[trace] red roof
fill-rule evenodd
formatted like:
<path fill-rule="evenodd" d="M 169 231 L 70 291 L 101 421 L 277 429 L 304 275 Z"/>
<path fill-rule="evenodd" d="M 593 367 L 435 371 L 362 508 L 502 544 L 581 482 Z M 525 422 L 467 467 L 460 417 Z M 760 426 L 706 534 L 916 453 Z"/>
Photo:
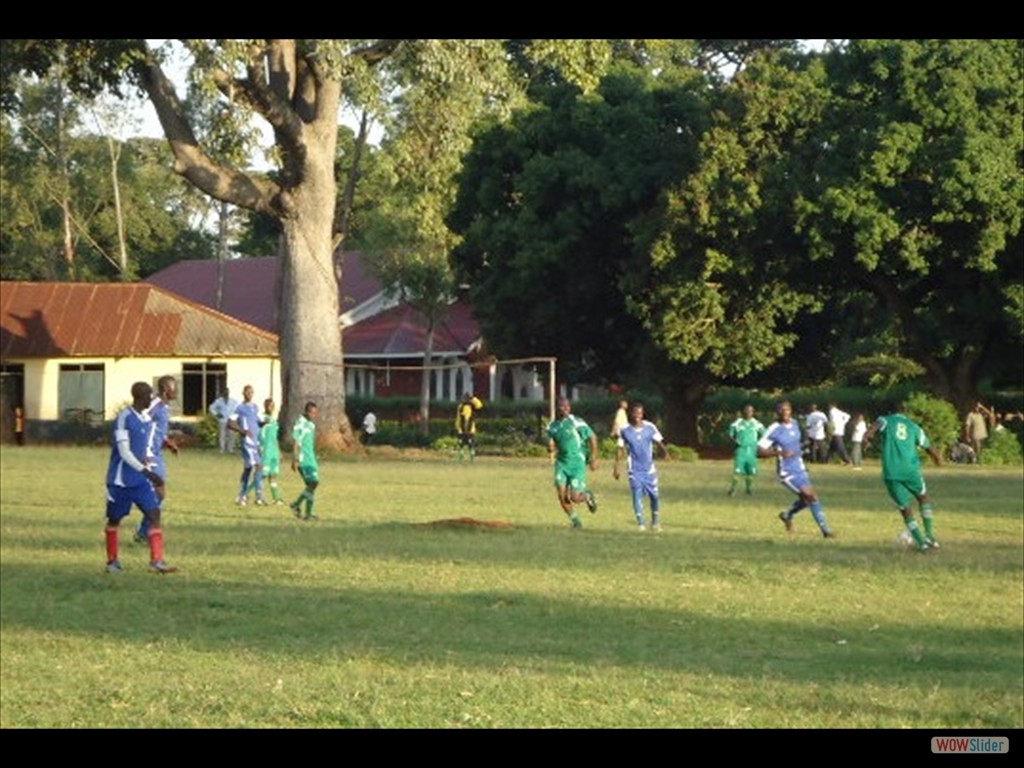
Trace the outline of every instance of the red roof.
<path fill-rule="evenodd" d="M 279 330 L 278 318 L 279 296 L 278 286 L 279 261 L 277 257 L 232 258 L 224 263 L 225 267 L 221 306 L 217 308 L 218 260 L 183 260 L 151 276 L 144 281 L 273 333 Z M 342 289 L 339 293 L 340 312 L 344 313 L 381 292 L 381 284 L 364 264 L 359 252 L 347 251 L 344 255 Z"/>
<path fill-rule="evenodd" d="M 384 311 L 343 330 L 343 348 L 345 358 L 390 357 L 422 356 L 425 350 L 427 332 L 421 315 L 407 303 Z M 471 307 L 463 301 L 458 301 L 450 306 L 434 331 L 433 354 L 466 354 L 480 339 L 480 327 L 473 314 Z"/>
<path fill-rule="evenodd" d="M 42 283 L 7 281 L 0 283 L 0 354 L 3 358 L 22 357 L 235 355 L 277 355 L 277 336 L 147 284 Z"/>

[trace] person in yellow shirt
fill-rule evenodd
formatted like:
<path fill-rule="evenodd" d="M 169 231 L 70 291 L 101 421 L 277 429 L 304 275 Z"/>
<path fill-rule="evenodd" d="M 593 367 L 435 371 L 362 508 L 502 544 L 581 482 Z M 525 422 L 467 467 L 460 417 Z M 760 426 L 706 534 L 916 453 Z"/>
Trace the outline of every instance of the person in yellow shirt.
<path fill-rule="evenodd" d="M 455 419 L 455 430 L 459 440 L 458 457 L 461 462 L 467 452 L 471 463 L 475 460 L 476 447 L 475 443 L 476 427 L 475 412 L 483 408 L 483 403 L 480 399 L 467 392 L 458 406 Z"/>

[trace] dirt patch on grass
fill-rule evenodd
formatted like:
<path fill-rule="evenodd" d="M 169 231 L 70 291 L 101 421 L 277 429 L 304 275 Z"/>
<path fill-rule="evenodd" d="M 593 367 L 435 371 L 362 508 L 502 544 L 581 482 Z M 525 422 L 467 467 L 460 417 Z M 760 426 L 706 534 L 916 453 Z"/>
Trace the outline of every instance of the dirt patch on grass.
<path fill-rule="evenodd" d="M 416 527 L 435 528 L 476 529 L 485 530 L 500 529 L 504 530 L 511 529 L 515 527 L 512 523 L 504 521 L 486 521 L 468 517 L 460 517 L 462 518 L 443 519 L 422 523 L 414 524 Z"/>

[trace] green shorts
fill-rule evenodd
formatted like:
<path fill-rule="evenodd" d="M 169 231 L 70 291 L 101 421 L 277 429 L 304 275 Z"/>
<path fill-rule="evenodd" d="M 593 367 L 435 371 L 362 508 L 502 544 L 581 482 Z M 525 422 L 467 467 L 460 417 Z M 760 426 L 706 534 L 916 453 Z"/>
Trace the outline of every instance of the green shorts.
<path fill-rule="evenodd" d="M 901 479 L 882 478 L 891 499 L 895 502 L 899 509 L 906 509 L 917 498 L 927 493 L 923 476 L 919 475 L 915 478 Z"/>
<path fill-rule="evenodd" d="M 575 493 L 583 493 L 587 488 L 585 464 L 583 467 L 573 466 L 566 466 L 556 462 L 555 466 L 554 483 L 556 487 L 561 487 L 568 486 L 571 491 Z"/>
<path fill-rule="evenodd" d="M 735 452 L 734 459 L 734 474 L 753 476 L 757 474 L 758 462 L 756 452 L 749 449 L 740 449 Z"/>
<path fill-rule="evenodd" d="M 262 467 L 262 473 L 264 477 L 275 476 L 280 475 L 280 457 L 278 456 L 266 460 Z"/>
<path fill-rule="evenodd" d="M 298 469 L 299 472 L 304 481 L 307 485 L 319 483 L 318 466 L 310 465 L 300 465 Z"/>

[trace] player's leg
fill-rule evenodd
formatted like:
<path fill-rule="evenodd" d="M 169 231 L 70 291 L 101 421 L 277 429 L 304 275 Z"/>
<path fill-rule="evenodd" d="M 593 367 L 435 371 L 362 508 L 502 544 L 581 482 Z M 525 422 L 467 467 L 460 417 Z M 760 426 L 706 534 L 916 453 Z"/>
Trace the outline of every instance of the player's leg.
<path fill-rule="evenodd" d="M 130 512 L 132 503 L 126 489 L 116 486 L 107 485 L 107 490 L 105 515 L 106 521 L 104 530 L 106 553 L 106 570 L 110 573 L 117 573 L 123 570 L 119 560 L 119 527 L 122 519 Z"/>
<path fill-rule="evenodd" d="M 829 538 L 834 538 L 835 534 L 828 524 L 824 511 L 823 506 L 813 486 L 809 482 L 800 489 L 801 496 L 809 508 L 824 537 Z"/>
<path fill-rule="evenodd" d="M 740 449 L 737 449 L 734 453 L 734 462 L 730 485 L 727 495 L 732 496 L 734 495 L 742 472 Z"/>
<path fill-rule="evenodd" d="M 263 474 L 263 469 L 262 464 L 257 461 L 253 467 L 253 473 L 255 493 L 255 503 L 258 505 L 263 505 L 266 503 L 264 497 Z"/>
<path fill-rule="evenodd" d="M 645 486 L 645 492 L 649 501 L 651 513 L 651 531 L 656 532 L 661 532 L 660 501 L 660 494 L 658 484 L 658 478 L 656 474 L 653 474 L 647 478 Z"/>
<path fill-rule="evenodd" d="M 934 531 L 934 507 L 927 493 L 925 482 L 923 476 L 919 476 L 907 486 L 916 499 L 919 507 L 922 520 L 924 527 L 924 535 L 930 547 L 935 548 L 939 548 L 939 544 L 935 538 Z"/>
<path fill-rule="evenodd" d="M 743 470 L 745 486 L 745 491 L 747 495 L 751 495 L 753 490 L 754 479 L 757 473 L 757 460 L 755 454 L 748 454 L 744 463 Z"/>
<path fill-rule="evenodd" d="M 629 478 L 632 505 L 636 522 L 639 530 L 646 530 L 644 505 L 645 491 L 644 487 L 640 479 L 631 474 Z"/>

